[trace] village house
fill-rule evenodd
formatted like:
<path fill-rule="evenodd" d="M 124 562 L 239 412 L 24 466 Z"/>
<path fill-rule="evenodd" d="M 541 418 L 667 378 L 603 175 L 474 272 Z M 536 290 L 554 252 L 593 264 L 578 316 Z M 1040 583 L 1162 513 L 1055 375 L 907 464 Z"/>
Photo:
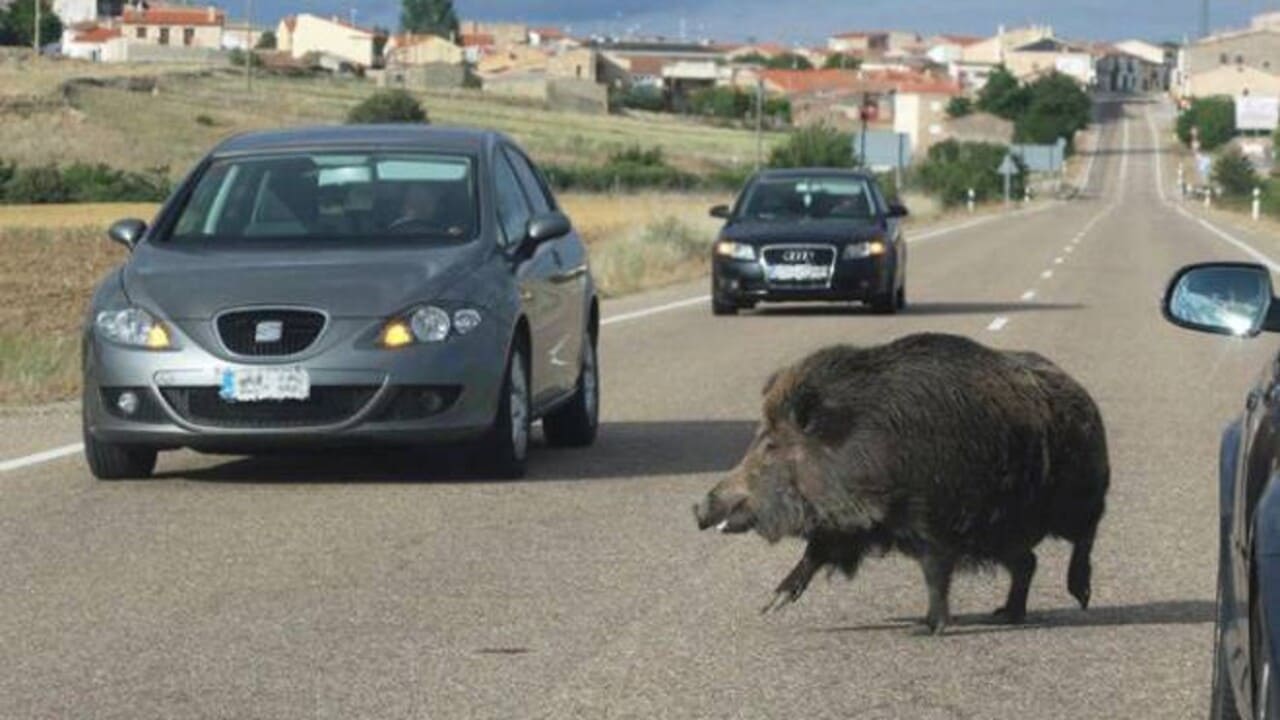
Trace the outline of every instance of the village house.
<path fill-rule="evenodd" d="M 363 68 L 373 67 L 375 62 L 374 43 L 376 33 L 335 17 L 325 18 L 310 13 L 282 18 L 277 27 L 277 50 L 288 53 L 297 60 L 312 54 L 342 61 Z"/>
<path fill-rule="evenodd" d="M 897 82 L 894 88 L 893 99 L 893 127 L 896 132 L 907 135 L 914 152 L 923 154 L 935 143 L 945 139 L 945 127 L 948 116 L 946 110 L 951 100 L 963 94 L 962 88 L 951 80 L 920 79 Z"/>
<path fill-rule="evenodd" d="M 64 32 L 62 43 L 62 54 L 67 57 L 98 62 L 105 60 L 107 56 L 107 44 L 123 35 L 119 28 L 102 27 L 92 24 L 81 29 L 67 28 Z"/>
<path fill-rule="evenodd" d="M 1200 96 L 1219 93 L 1219 89 L 1264 84 L 1271 82 L 1264 76 L 1280 73 L 1280 21 L 1275 20 L 1275 13 L 1254 18 L 1254 24 L 1249 29 L 1215 34 L 1184 47 L 1179 54 L 1175 92 L 1181 96 Z"/>
<path fill-rule="evenodd" d="M 469 20 L 460 21 L 459 35 L 486 35 L 492 38 L 494 47 L 503 48 L 514 45 L 521 45 L 528 44 L 530 40 L 530 31 L 527 25 L 516 23 L 494 23 Z"/>
<path fill-rule="evenodd" d="M 154 5 L 147 7 L 128 7 L 124 9 L 121 20 L 122 37 L 130 43 L 218 50 L 222 48 L 223 32 L 226 19 L 222 11 L 213 6 L 205 7 L 165 5 Z"/>
<path fill-rule="evenodd" d="M 486 34 L 464 34 L 459 34 L 459 43 L 462 48 L 465 62 L 472 65 L 476 65 L 483 58 L 495 50 L 494 36 Z"/>
<path fill-rule="evenodd" d="M 925 44 L 927 48 L 925 56 L 934 63 L 945 66 L 963 59 L 964 49 L 982 42 L 984 38 L 962 35 L 939 35 L 928 39 Z"/>
<path fill-rule="evenodd" d="M 828 38 L 827 47 L 831 52 L 854 55 L 860 57 L 867 57 L 887 53 L 890 47 L 889 32 L 867 32 L 855 31 L 837 34 Z"/>
<path fill-rule="evenodd" d="M 1280 97 L 1280 75 L 1247 65 L 1223 65 L 1187 76 L 1179 89 L 1181 97 L 1207 97 L 1223 95 L 1236 97 L 1248 95 Z"/>
<path fill-rule="evenodd" d="M 1161 91 L 1166 89 L 1167 69 L 1163 62 L 1154 63 L 1144 58 L 1115 47 L 1104 50 L 1096 59 L 1097 89 L 1106 92 L 1141 93 Z"/>
<path fill-rule="evenodd" d="M 451 65 L 463 64 L 465 50 L 449 40 L 433 34 L 421 34 L 403 33 L 390 37 L 384 51 L 384 58 L 386 66 L 416 66 L 440 64 Z"/>
<path fill-rule="evenodd" d="M 1069 76 L 1082 86 L 1087 87 L 1094 85 L 1096 75 L 1093 55 L 1088 48 L 1066 42 L 1053 37 L 1045 37 L 1032 43 L 1020 46 L 1006 52 L 1003 63 L 1014 76 L 1023 81 L 1032 81 L 1044 75 L 1055 72 Z"/>
<path fill-rule="evenodd" d="M 996 35 L 981 41 L 963 46 L 959 62 L 972 65 L 984 65 L 995 66 L 1006 62 L 1008 53 L 1016 48 L 1029 45 L 1045 38 L 1053 38 L 1053 28 L 1034 25 L 1021 28 L 1007 29 L 1003 26 L 999 27 Z"/>

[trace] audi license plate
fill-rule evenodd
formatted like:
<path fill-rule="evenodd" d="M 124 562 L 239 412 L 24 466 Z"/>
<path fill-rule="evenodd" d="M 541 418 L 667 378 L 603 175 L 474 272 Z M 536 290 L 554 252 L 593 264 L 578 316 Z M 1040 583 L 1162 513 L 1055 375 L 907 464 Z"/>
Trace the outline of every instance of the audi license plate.
<path fill-rule="evenodd" d="M 779 282 L 801 282 L 824 281 L 828 280 L 828 268 L 824 266 L 810 265 L 780 265 L 768 267 L 768 280 Z"/>
<path fill-rule="evenodd" d="M 223 369 L 221 373 L 219 395 L 225 402 L 259 402 L 263 401 L 306 400 L 310 397 L 310 378 L 306 370 L 299 367 L 254 367 L 252 368 L 233 368 Z"/>

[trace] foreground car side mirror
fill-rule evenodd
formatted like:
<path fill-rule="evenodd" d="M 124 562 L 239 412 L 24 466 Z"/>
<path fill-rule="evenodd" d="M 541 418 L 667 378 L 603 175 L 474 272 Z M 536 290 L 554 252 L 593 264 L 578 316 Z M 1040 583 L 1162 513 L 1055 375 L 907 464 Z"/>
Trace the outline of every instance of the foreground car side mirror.
<path fill-rule="evenodd" d="M 1177 326 L 1197 331 L 1241 337 L 1252 337 L 1264 330 L 1280 330 L 1280 318 L 1271 317 L 1275 302 L 1270 274 L 1267 268 L 1259 264 L 1222 262 L 1197 264 L 1184 267 L 1174 275 L 1165 294 L 1162 307 L 1165 318 Z"/>
<path fill-rule="evenodd" d="M 115 242 L 120 244 L 132 251 L 143 237 L 147 227 L 144 221 L 134 218 L 119 220 L 111 225 L 108 231 L 108 237 Z"/>
<path fill-rule="evenodd" d="M 909 214 L 908 209 L 902 204 L 895 202 L 888 203 L 887 214 L 887 218 L 906 218 Z"/>
<path fill-rule="evenodd" d="M 527 224 L 526 240 L 531 246 L 535 246 L 543 242 L 564 236 L 571 231 L 571 224 L 567 216 L 560 212 L 555 211 L 536 215 Z"/>
<path fill-rule="evenodd" d="M 722 205 L 713 206 L 709 213 L 711 217 L 722 219 L 729 219 L 730 215 L 730 209 L 728 205 Z"/>

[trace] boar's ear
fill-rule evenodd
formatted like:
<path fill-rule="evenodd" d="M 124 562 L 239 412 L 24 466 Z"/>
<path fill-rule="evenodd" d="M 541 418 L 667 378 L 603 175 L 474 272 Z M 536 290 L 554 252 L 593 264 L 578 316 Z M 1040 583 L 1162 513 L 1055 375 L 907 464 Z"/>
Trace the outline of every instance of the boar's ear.
<path fill-rule="evenodd" d="M 791 412 L 792 419 L 802 432 L 809 435 L 820 435 L 827 414 L 821 393 L 813 386 L 806 384 L 801 384 L 795 388 L 790 398 Z"/>
<path fill-rule="evenodd" d="M 772 391 L 783 371 L 784 370 L 778 370 L 769 375 L 762 388 L 761 394 L 767 396 Z"/>

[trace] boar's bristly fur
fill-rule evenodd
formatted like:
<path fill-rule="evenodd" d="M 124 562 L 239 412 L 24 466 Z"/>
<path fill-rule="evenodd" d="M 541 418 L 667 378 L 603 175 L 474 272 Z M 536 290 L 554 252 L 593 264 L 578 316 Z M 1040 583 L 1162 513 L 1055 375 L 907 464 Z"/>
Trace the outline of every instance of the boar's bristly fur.
<path fill-rule="evenodd" d="M 775 374 L 765 386 L 762 423 L 742 463 L 695 508 L 699 526 L 730 532 L 756 531 L 772 543 L 786 536 L 808 540 L 804 556 L 779 586 L 772 607 L 797 601 L 819 569 L 838 570 L 852 579 L 865 555 L 897 551 L 920 560 L 929 595 L 928 626 L 939 633 L 949 620 L 948 593 L 955 569 L 997 563 L 1009 570 L 1012 581 L 1005 605 L 996 612 L 1012 623 L 1024 619 L 1027 594 L 1037 563 L 1033 548 L 1048 535 L 1073 542 L 1067 589 L 1085 608 L 1091 591 L 1090 555 L 1097 527 L 1104 512 L 1109 470 L 1105 430 L 1097 407 L 1085 390 L 1049 360 L 1037 354 L 995 351 L 963 337 L 922 333 L 866 350 L 843 345 L 824 349 Z"/>

